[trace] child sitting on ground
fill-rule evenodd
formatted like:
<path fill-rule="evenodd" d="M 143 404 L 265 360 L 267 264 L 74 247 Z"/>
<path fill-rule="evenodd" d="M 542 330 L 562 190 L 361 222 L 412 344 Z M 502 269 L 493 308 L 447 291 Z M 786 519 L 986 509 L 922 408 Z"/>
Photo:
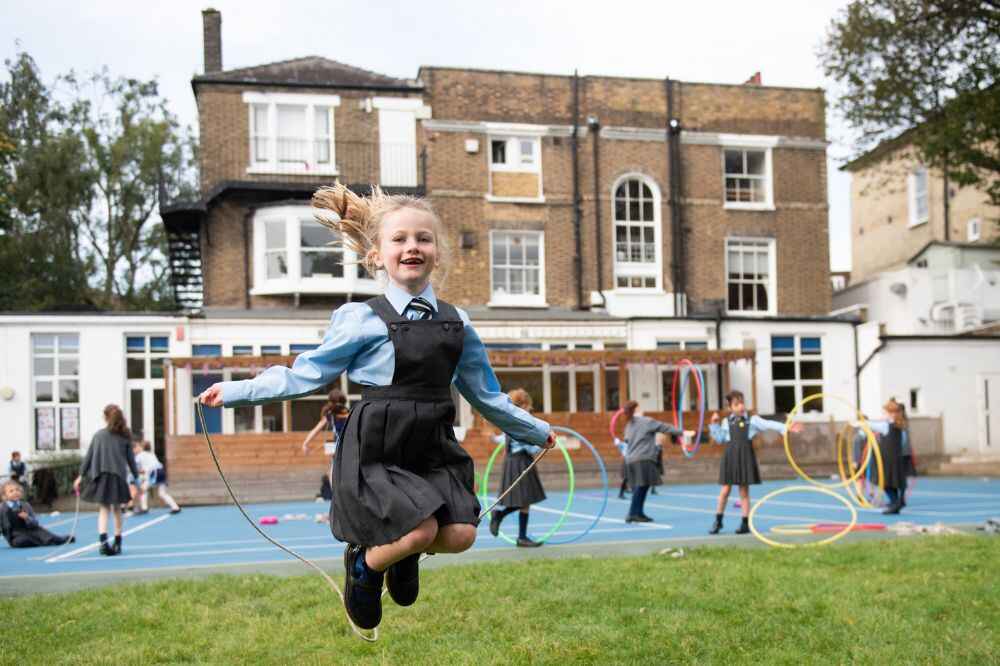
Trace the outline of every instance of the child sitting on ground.
<path fill-rule="evenodd" d="M 26 483 L 27 471 L 27 464 L 21 459 L 21 455 L 19 451 L 12 451 L 11 455 L 11 459 L 8 466 L 8 473 L 11 481 L 22 483 Z"/>
<path fill-rule="evenodd" d="M 23 490 L 20 484 L 14 481 L 6 481 L 2 487 L 3 501 L 0 507 L 0 531 L 12 548 L 20 548 L 59 545 L 76 541 L 72 536 L 59 536 L 52 533 L 40 526 L 31 506 L 21 499 Z"/>

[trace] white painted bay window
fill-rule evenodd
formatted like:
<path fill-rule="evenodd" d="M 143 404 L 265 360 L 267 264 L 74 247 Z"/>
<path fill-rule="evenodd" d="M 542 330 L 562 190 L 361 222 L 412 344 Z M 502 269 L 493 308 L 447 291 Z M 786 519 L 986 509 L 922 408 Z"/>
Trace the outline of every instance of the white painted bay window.
<path fill-rule="evenodd" d="M 771 152 L 770 148 L 724 147 L 723 152 L 724 180 L 724 204 L 725 208 L 766 209 L 773 209 L 773 198 Z"/>
<path fill-rule="evenodd" d="M 727 311 L 732 314 L 776 314 L 776 274 L 775 241 L 771 239 L 737 239 L 726 239 Z"/>
<path fill-rule="evenodd" d="M 544 271 L 544 232 L 528 231 L 492 231 L 490 235 L 491 255 L 491 273 L 492 281 L 490 306 L 516 306 L 545 307 Z"/>
<path fill-rule="evenodd" d="M 340 104 L 339 95 L 325 95 L 249 92 L 243 92 L 243 100 L 249 107 L 250 162 L 247 173 L 303 173 L 325 175 L 336 175 L 334 131 L 334 109 Z"/>
<path fill-rule="evenodd" d="M 330 293 L 357 294 L 378 294 L 380 290 L 377 281 L 369 277 L 353 252 L 338 243 L 338 234 L 314 220 L 312 208 L 295 205 L 261 208 L 255 213 L 253 225 L 254 269 L 252 294 Z"/>

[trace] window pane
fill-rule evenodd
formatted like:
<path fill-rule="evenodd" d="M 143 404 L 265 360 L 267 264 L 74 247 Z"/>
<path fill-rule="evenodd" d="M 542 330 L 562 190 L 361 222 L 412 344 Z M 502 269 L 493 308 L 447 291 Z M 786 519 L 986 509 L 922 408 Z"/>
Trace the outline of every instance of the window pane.
<path fill-rule="evenodd" d="M 526 264 L 529 265 L 535 266 L 539 265 L 539 240 L 538 236 L 527 236 L 525 246 Z"/>
<path fill-rule="evenodd" d="M 823 412 L 823 398 L 816 398 L 803 406 L 803 412 Z M 814 395 L 822 393 L 822 385 L 803 385 L 802 390 L 803 399 L 811 395 Z"/>
<path fill-rule="evenodd" d="M 512 236 L 510 239 L 510 244 L 509 248 L 510 254 L 510 264 L 518 266 L 523 264 L 524 253 L 523 252 L 523 240 L 521 236 Z"/>
<path fill-rule="evenodd" d="M 150 358 L 150 377 L 154 379 L 164 378 L 164 364 L 162 358 Z"/>
<path fill-rule="evenodd" d="M 218 344 L 194 344 L 192 347 L 192 356 L 221 356 L 222 352 L 222 346 Z"/>
<path fill-rule="evenodd" d="M 143 401 L 143 389 L 133 389 L 129 391 L 130 398 L 129 425 L 134 438 L 144 438 L 143 427 L 144 422 Z"/>
<path fill-rule="evenodd" d="M 310 277 L 324 277 L 339 278 L 343 277 L 343 271 L 342 256 L 340 252 L 319 251 L 301 252 L 301 274 L 303 278 Z"/>
<path fill-rule="evenodd" d="M 772 364 L 772 380 L 795 380 L 795 361 L 774 361 Z"/>
<path fill-rule="evenodd" d="M 525 289 L 524 280 L 524 271 L 520 270 L 509 270 L 510 288 L 510 293 L 515 294 L 523 294 Z"/>
<path fill-rule="evenodd" d="M 55 411 L 55 407 L 40 407 L 35 409 L 36 423 L 36 450 L 54 450 L 56 447 L 56 434 Z"/>
<path fill-rule="evenodd" d="M 311 220 L 301 220 L 301 247 L 306 248 L 327 248 L 332 247 L 328 244 L 334 240 L 329 230 L 324 226 L 318 222 Z"/>
<path fill-rule="evenodd" d="M 53 385 L 52 381 L 36 381 L 35 386 L 35 400 L 39 402 L 51 402 L 53 399 Z"/>
<path fill-rule="evenodd" d="M 79 350 L 79 336 L 76 334 L 60 334 L 57 336 L 58 346 L 60 353 L 77 353 Z"/>
<path fill-rule="evenodd" d="M 145 358 L 127 358 L 127 379 L 142 379 L 146 377 L 145 362 Z"/>
<path fill-rule="evenodd" d="M 765 311 L 769 309 L 767 288 L 763 285 L 757 283 L 756 288 L 756 306 L 758 310 Z"/>
<path fill-rule="evenodd" d="M 297 432 L 307 432 L 313 428 L 319 421 L 321 417 L 321 412 L 325 401 L 313 399 L 302 399 L 292 401 L 290 406 L 291 410 L 291 430 Z"/>
<path fill-rule="evenodd" d="M 494 292 L 502 293 L 506 293 L 508 289 L 507 280 L 507 269 L 495 268 L 493 271 L 493 288 Z"/>
<path fill-rule="evenodd" d="M 496 374 L 504 392 L 508 393 L 514 389 L 521 388 L 528 392 L 532 399 L 534 410 L 539 411 L 544 411 L 544 393 L 543 374 L 541 370 L 520 371 L 498 370 Z"/>
<path fill-rule="evenodd" d="M 283 252 L 270 252 L 266 254 L 266 277 L 269 279 L 280 278 L 286 276 L 288 272 L 286 254 Z"/>
<path fill-rule="evenodd" d="M 59 380 L 59 398 L 60 402 L 64 402 L 75 403 L 79 402 L 79 384 L 78 380 Z"/>
<path fill-rule="evenodd" d="M 745 283 L 740 286 L 741 290 L 742 305 L 744 310 L 757 310 L 760 308 L 755 305 L 754 298 L 754 285 Z"/>
<path fill-rule="evenodd" d="M 328 138 L 330 134 L 330 118 L 329 107 L 322 106 L 314 107 L 314 136 L 318 138 Z"/>
<path fill-rule="evenodd" d="M 639 184 L 640 184 L 638 180 L 633 179 L 628 181 L 628 194 L 631 199 L 638 199 L 639 195 Z"/>
<path fill-rule="evenodd" d="M 34 357 L 33 374 L 36 376 L 50 376 L 54 374 L 55 362 L 54 358 L 48 357 Z"/>
<path fill-rule="evenodd" d="M 775 386 L 775 413 L 786 414 L 792 411 L 796 403 L 795 396 L 795 391 L 793 386 Z"/>
<path fill-rule="evenodd" d="M 624 199 L 615 199 L 615 219 L 620 221 L 627 219 L 626 210 L 626 203 Z"/>
<path fill-rule="evenodd" d="M 275 249 L 282 249 L 286 247 L 286 223 L 282 220 L 269 220 L 264 223 L 265 231 L 265 247 L 270 250 Z"/>
<path fill-rule="evenodd" d="M 253 355 L 253 349 L 251 345 L 234 345 L 232 349 L 232 356 L 244 356 Z M 235 379 L 235 372 L 234 377 Z"/>
<path fill-rule="evenodd" d="M 642 183 L 642 196 L 646 199 L 652 199 L 652 193 L 649 187 L 646 183 Z"/>
<path fill-rule="evenodd" d="M 616 241 L 619 243 L 623 243 L 627 242 L 627 226 L 623 225 L 616 225 Z"/>
<path fill-rule="evenodd" d="M 570 407 L 569 398 L 569 371 L 551 371 L 550 376 L 552 405 L 549 411 L 558 412 L 569 411 Z"/>
<path fill-rule="evenodd" d="M 55 343 L 55 335 L 33 335 L 32 337 L 33 347 L 34 351 L 40 353 L 51 353 L 54 351 Z"/>
<path fill-rule="evenodd" d="M 290 354 L 297 354 L 317 349 L 319 346 L 318 344 L 310 343 L 298 343 L 290 345 Z"/>
<path fill-rule="evenodd" d="M 142 352 L 146 350 L 146 338 L 143 336 L 129 336 L 126 340 L 126 346 L 127 352 Z"/>
<path fill-rule="evenodd" d="M 645 277 L 644 280 L 644 288 L 656 288 L 656 278 L 652 277 Z"/>
<path fill-rule="evenodd" d="M 62 407 L 60 410 L 60 448 L 64 450 L 76 450 L 80 448 L 79 420 L 79 407 Z"/>
<path fill-rule="evenodd" d="M 507 264 L 507 234 L 493 234 L 492 241 L 492 256 L 494 264 Z"/>
<path fill-rule="evenodd" d="M 773 356 L 784 355 L 794 355 L 795 346 L 795 339 L 791 336 L 772 336 L 771 344 Z"/>
<path fill-rule="evenodd" d="M 538 275 L 538 270 L 529 270 L 525 272 L 525 292 L 532 295 L 540 295 L 540 285 Z"/>
<path fill-rule="evenodd" d="M 642 219 L 645 221 L 654 221 L 654 209 L 652 200 L 648 200 L 643 202 L 643 212 Z"/>
<path fill-rule="evenodd" d="M 520 140 L 521 163 L 526 164 L 534 164 L 535 159 L 534 154 L 534 142 L 530 140 Z"/>
<path fill-rule="evenodd" d="M 576 395 L 576 411 L 581 412 L 587 412 L 594 411 L 594 373 L 590 369 L 580 368 L 575 371 Z"/>
<path fill-rule="evenodd" d="M 728 253 L 728 272 L 730 278 L 738 278 L 742 271 L 742 255 L 737 251 L 730 250 Z"/>
<path fill-rule="evenodd" d="M 604 408 L 608 411 L 617 410 L 620 405 L 618 369 L 614 368 L 607 368 L 605 374 L 606 381 L 605 392 L 605 403 Z"/>
<path fill-rule="evenodd" d="M 739 174 L 743 172 L 742 155 L 742 151 L 730 150 L 725 150 L 725 174 Z"/>
<path fill-rule="evenodd" d="M 821 354 L 821 339 L 817 337 L 804 337 L 800 339 L 801 354 Z"/>
<path fill-rule="evenodd" d="M 267 135 L 269 130 L 268 125 L 268 107 L 265 105 L 253 105 L 254 133 L 259 136 L 262 135 Z"/>
<path fill-rule="evenodd" d="M 627 196 L 627 181 L 620 184 L 616 190 L 615 194 L 615 198 L 623 201 Z"/>
<path fill-rule="evenodd" d="M 739 285 L 734 283 L 730 283 L 728 289 L 727 308 L 732 311 L 737 311 L 741 309 L 739 301 Z"/>
<path fill-rule="evenodd" d="M 756 276 L 762 279 L 767 277 L 769 274 L 769 256 L 767 252 L 756 252 Z"/>
<path fill-rule="evenodd" d="M 263 429 L 264 432 L 283 432 L 283 403 L 278 402 L 276 403 L 270 403 L 262 405 Z"/>
<path fill-rule="evenodd" d="M 277 126 L 279 138 L 303 138 L 306 134 L 306 107 L 294 105 L 278 105 L 277 108 Z"/>
<path fill-rule="evenodd" d="M 619 276 L 617 279 L 617 287 L 624 288 L 628 287 L 628 278 Z"/>
<path fill-rule="evenodd" d="M 640 209 L 640 201 L 633 199 L 629 201 L 629 220 L 641 220 Z"/>
<path fill-rule="evenodd" d="M 704 341 L 689 341 L 685 343 L 685 349 L 708 349 L 708 343 Z"/>
<path fill-rule="evenodd" d="M 746 155 L 747 173 L 754 175 L 764 175 L 765 161 L 765 152 L 761 151 L 747 151 Z"/>
<path fill-rule="evenodd" d="M 491 143 L 491 160 L 493 164 L 506 164 L 506 141 L 502 140 L 493 140 Z"/>
<path fill-rule="evenodd" d="M 281 355 L 281 349 L 280 345 L 261 345 L 261 355 Z"/>
<path fill-rule="evenodd" d="M 149 339 L 151 352 L 158 353 L 167 353 L 169 350 L 169 337 L 152 337 Z"/>
<path fill-rule="evenodd" d="M 649 243 L 654 243 L 654 229 L 651 227 L 644 227 L 643 230 L 643 236 L 644 242 Z"/>
<path fill-rule="evenodd" d="M 681 343 L 678 341 L 656 341 L 656 349 L 677 350 L 681 350 Z"/>
<path fill-rule="evenodd" d="M 823 377 L 821 361 L 802 361 L 800 364 L 801 379 L 822 379 Z"/>
<path fill-rule="evenodd" d="M 234 429 L 236 433 L 254 432 L 255 428 L 254 417 L 255 408 L 252 406 L 245 406 L 243 407 L 238 407 L 233 410 L 234 416 Z"/>

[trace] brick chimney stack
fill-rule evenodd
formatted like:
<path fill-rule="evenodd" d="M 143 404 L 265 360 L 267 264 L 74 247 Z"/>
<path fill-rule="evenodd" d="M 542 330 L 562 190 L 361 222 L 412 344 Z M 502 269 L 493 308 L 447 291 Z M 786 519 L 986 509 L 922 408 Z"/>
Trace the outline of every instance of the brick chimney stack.
<path fill-rule="evenodd" d="M 208 74 L 222 71 L 221 19 L 221 13 L 217 10 L 209 8 L 202 11 L 203 19 L 204 74 Z"/>

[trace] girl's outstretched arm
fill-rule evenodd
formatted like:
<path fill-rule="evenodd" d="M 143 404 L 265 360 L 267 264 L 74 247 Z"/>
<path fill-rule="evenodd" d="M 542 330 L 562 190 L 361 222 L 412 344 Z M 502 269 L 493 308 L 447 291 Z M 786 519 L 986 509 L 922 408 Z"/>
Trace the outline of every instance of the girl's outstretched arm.
<path fill-rule="evenodd" d="M 369 307 L 362 303 L 348 303 L 337 309 L 332 315 L 330 325 L 320 346 L 316 349 L 304 352 L 296 358 L 291 368 L 280 366 L 271 366 L 251 380 L 222 382 L 210 388 L 204 395 L 217 387 L 221 392 L 221 402 L 227 407 L 259 404 L 279 400 L 290 400 L 310 394 L 326 386 L 343 372 L 363 346 L 366 339 L 362 330 L 362 312 Z"/>
<path fill-rule="evenodd" d="M 463 351 L 453 380 L 456 387 L 466 400 L 489 421 L 516 439 L 536 445 L 549 444 L 551 430 L 548 424 L 532 416 L 527 412 L 513 404 L 508 395 L 503 392 L 488 359 L 485 347 L 472 325 L 465 311 L 459 310 L 465 329 Z"/>
<path fill-rule="evenodd" d="M 720 444 L 726 443 L 730 441 L 729 423 L 728 419 L 720 419 L 718 412 L 715 412 L 711 418 L 711 422 L 709 428 L 712 439 Z"/>

